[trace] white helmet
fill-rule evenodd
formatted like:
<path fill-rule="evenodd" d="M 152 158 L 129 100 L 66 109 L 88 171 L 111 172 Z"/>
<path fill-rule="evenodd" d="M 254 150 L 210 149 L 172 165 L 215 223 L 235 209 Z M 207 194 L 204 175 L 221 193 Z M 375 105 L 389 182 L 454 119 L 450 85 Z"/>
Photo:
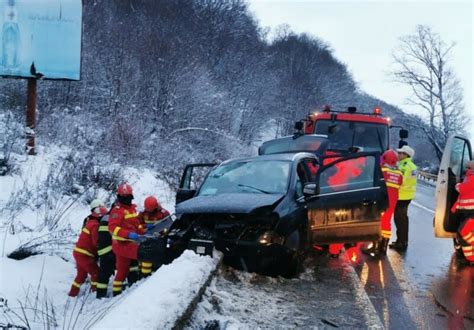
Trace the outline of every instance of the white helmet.
<path fill-rule="evenodd" d="M 90 209 L 93 210 L 98 207 L 101 206 L 105 206 L 105 205 L 101 199 L 94 199 L 90 204 Z"/>

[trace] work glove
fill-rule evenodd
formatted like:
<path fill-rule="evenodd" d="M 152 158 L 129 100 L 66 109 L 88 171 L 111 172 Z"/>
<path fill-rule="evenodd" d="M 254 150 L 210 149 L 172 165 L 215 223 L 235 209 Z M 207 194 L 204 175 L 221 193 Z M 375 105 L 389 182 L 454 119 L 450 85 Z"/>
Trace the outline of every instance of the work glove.
<path fill-rule="evenodd" d="M 154 224 L 147 224 L 146 226 L 147 230 L 149 230 L 153 228 L 154 226 Z"/>
<path fill-rule="evenodd" d="M 128 234 L 128 238 L 135 241 L 138 241 L 139 237 L 140 236 L 136 233 L 132 232 Z"/>

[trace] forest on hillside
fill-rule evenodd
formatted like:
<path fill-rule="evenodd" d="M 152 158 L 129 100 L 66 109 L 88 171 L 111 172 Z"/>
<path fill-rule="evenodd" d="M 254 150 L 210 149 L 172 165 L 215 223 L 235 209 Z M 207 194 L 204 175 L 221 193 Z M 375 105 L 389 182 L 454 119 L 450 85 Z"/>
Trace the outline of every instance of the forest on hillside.
<path fill-rule="evenodd" d="M 362 111 L 370 111 L 377 105 L 398 125 L 403 125 L 410 130 L 409 142 L 417 151 L 417 161 L 422 165 L 436 160 L 434 154 L 427 145 L 419 126 L 400 110 L 361 91 L 346 64 L 339 62 L 326 42 L 314 36 L 294 33 L 286 28 L 281 28 L 270 42 L 243 0 L 132 0 L 110 1 L 83 0 L 83 30 L 81 80 L 77 82 L 63 81 L 39 81 L 38 87 L 36 143 L 41 146 L 52 144 L 69 147 L 81 155 L 79 159 L 96 159 L 106 163 L 152 167 L 160 171 L 167 181 L 175 183 L 186 163 L 216 161 L 255 152 L 254 144 L 264 136 L 280 136 L 292 133 L 294 121 L 301 119 L 308 113 L 329 104 L 335 109 L 342 110 L 349 106 L 355 106 Z M 4 155 L 13 152 L 22 152 L 26 80 L 0 79 L 0 126 L 5 131 L 0 146 Z M 398 139 L 396 129 L 391 136 L 394 146 Z"/>

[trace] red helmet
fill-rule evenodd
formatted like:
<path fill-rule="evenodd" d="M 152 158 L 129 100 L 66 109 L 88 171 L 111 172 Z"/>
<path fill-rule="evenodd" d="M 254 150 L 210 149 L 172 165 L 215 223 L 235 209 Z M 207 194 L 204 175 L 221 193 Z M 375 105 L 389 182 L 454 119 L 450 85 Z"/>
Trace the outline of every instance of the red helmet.
<path fill-rule="evenodd" d="M 120 185 L 119 185 L 117 193 L 120 196 L 124 196 L 133 195 L 133 191 L 131 186 L 129 184 L 125 183 Z"/>
<path fill-rule="evenodd" d="M 390 149 L 386 151 L 385 151 L 382 156 L 383 162 L 384 163 L 388 164 L 390 166 L 396 166 L 396 165 L 398 161 L 398 156 L 397 152 L 391 149 Z"/>
<path fill-rule="evenodd" d="M 95 208 L 94 208 L 92 212 L 92 215 L 99 218 L 107 214 L 108 212 L 107 208 L 104 206 L 100 206 Z"/>
<path fill-rule="evenodd" d="M 145 211 L 150 212 L 155 210 L 159 208 L 160 206 L 160 205 L 157 199 L 153 196 L 149 196 L 145 199 L 144 204 Z"/>

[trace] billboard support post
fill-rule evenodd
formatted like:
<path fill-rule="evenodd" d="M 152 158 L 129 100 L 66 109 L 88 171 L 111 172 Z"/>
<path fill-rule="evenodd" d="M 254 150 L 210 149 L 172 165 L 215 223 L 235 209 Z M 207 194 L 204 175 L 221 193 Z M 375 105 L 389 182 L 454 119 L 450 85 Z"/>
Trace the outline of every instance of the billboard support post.
<path fill-rule="evenodd" d="M 27 98 L 26 121 L 26 150 L 28 155 L 35 155 L 35 135 L 36 113 L 36 90 L 37 78 L 28 78 L 27 91 Z"/>

